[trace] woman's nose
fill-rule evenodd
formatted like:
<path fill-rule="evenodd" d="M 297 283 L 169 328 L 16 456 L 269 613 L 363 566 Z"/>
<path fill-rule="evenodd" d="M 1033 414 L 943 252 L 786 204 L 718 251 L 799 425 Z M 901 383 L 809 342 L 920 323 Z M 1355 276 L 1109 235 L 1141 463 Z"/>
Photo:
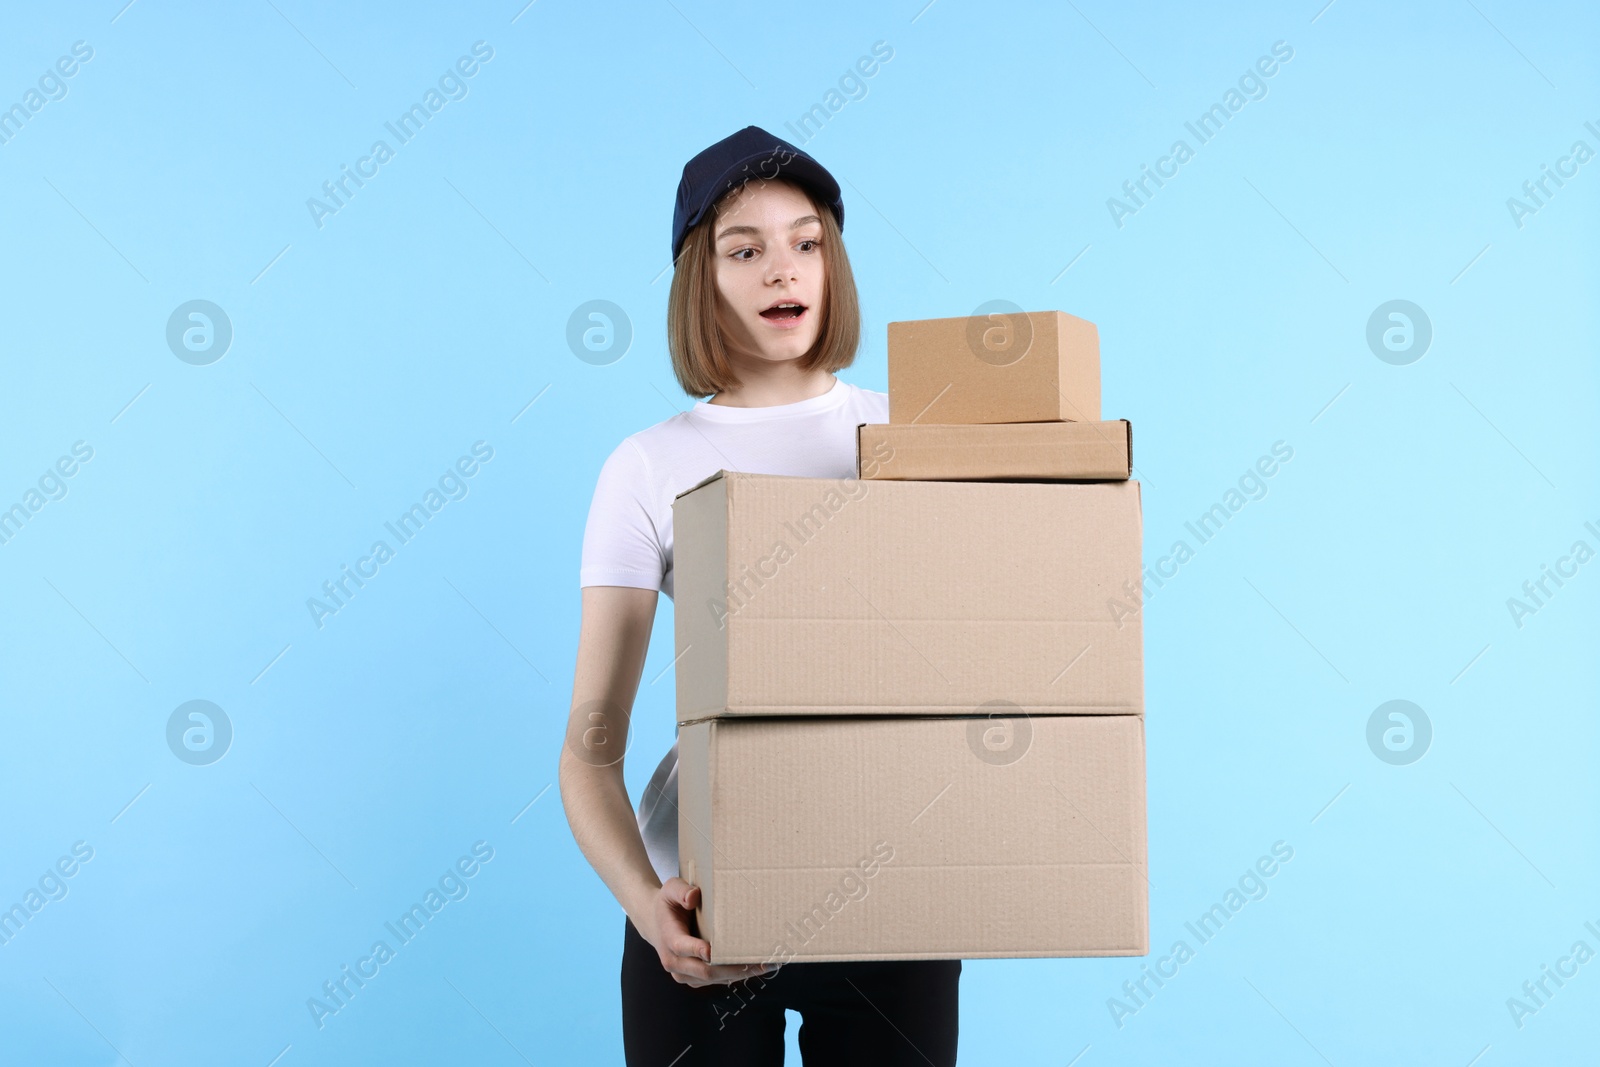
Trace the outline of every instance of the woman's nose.
<path fill-rule="evenodd" d="M 797 258 L 793 251 L 788 249 L 783 249 L 775 254 L 769 261 L 769 281 L 788 280 L 794 280 L 797 276 Z"/>

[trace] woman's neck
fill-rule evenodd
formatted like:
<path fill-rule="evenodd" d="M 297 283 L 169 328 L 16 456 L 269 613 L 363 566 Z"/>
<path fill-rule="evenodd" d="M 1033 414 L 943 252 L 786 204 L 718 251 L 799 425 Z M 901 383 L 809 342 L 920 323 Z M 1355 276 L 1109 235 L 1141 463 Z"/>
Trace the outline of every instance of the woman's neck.
<path fill-rule="evenodd" d="M 819 369 L 803 373 L 757 375 L 741 371 L 742 382 L 740 386 L 716 394 L 706 402 L 719 406 L 738 407 L 768 407 L 794 403 L 825 394 L 833 387 L 836 380 L 833 374 Z"/>

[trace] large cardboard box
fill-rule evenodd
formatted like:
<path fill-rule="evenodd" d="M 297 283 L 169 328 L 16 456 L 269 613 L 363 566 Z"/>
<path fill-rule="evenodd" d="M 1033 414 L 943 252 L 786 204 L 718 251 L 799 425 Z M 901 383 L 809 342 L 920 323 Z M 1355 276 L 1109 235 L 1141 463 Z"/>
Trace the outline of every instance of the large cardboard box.
<path fill-rule="evenodd" d="M 1081 484 L 817 479 L 720 471 L 674 500 L 677 716 L 680 724 L 713 717 L 828 715 L 965 715 L 992 701 L 1007 701 L 1029 714 L 1140 715 L 1143 709 L 1142 626 L 1136 605 L 1141 579 L 1139 482 Z"/>
<path fill-rule="evenodd" d="M 1056 310 L 957 318 L 893 322 L 888 325 L 889 422 L 949 424 L 1100 420 L 1100 374 L 1098 333 L 1094 324 Z"/>
<path fill-rule="evenodd" d="M 858 478 L 873 480 L 1021 480 L 1086 481 L 1127 480 L 1131 475 L 1131 425 L 1125 421 L 1101 422 L 1051 422 L 992 424 L 862 424 L 858 426 Z"/>
<path fill-rule="evenodd" d="M 1132 715 L 1022 716 L 1011 718 L 807 718 L 710 720 L 681 728 L 679 738 L 679 845 L 683 878 L 702 889 L 697 931 L 710 942 L 712 963 L 887 959 L 1144 955 L 1148 950 L 1143 717 Z"/>

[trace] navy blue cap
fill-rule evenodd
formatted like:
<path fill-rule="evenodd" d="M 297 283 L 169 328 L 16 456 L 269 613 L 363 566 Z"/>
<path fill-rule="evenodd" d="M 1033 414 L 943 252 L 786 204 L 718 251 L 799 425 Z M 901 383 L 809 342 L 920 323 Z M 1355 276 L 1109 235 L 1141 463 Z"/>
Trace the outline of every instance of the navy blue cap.
<path fill-rule="evenodd" d="M 804 187 L 818 202 L 830 210 L 842 231 L 844 213 L 840 188 L 836 180 L 816 160 L 788 142 L 752 124 L 705 149 L 686 163 L 677 192 L 672 238 L 672 255 L 675 262 L 688 232 L 705 217 L 721 196 L 751 179 L 788 179 Z"/>

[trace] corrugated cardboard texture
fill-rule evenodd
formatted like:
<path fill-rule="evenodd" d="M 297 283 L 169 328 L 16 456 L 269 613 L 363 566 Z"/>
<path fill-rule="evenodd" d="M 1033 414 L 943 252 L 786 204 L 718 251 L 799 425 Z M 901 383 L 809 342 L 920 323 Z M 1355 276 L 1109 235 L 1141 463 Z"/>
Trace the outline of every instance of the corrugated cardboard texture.
<path fill-rule="evenodd" d="M 1134 716 L 1035 716 L 1006 723 L 976 718 L 714 720 L 680 730 L 680 853 L 686 878 L 702 888 L 699 931 L 710 942 L 712 962 L 1141 955 L 1148 951 L 1143 718 Z"/>
<path fill-rule="evenodd" d="M 1125 480 L 1131 476 L 1131 426 L 1125 421 L 1100 422 L 1044 422 L 977 425 L 973 424 L 865 424 L 858 426 L 858 476 L 863 479 L 892 480 L 1039 480 L 1084 481 Z"/>
<path fill-rule="evenodd" d="M 727 472 L 675 499 L 677 716 L 680 723 L 711 717 L 818 714 L 967 714 L 990 701 L 1009 701 L 1027 713 L 1142 714 L 1142 636 L 1140 614 L 1127 612 L 1128 596 L 1141 582 L 1139 483 L 1135 481 L 1090 484 L 833 480 Z"/>
<path fill-rule="evenodd" d="M 1100 375 L 1098 331 L 1094 324 L 1056 310 L 1018 315 L 891 322 L 888 327 L 888 384 L 890 423 L 953 424 L 1100 420 Z M 998 351 L 985 340 L 1005 339 Z"/>
<path fill-rule="evenodd" d="M 711 877 L 713 870 L 708 868 L 702 873 L 699 861 L 700 854 L 706 850 L 715 824 L 712 815 L 710 760 L 711 730 L 683 729 L 677 739 L 678 761 L 678 818 L 680 830 L 679 864 L 680 876 L 690 884 L 701 887 L 701 909 L 716 908 L 716 886 Z M 695 848 L 694 841 L 701 841 L 706 847 Z M 693 838 L 682 836 L 686 827 Z"/>
<path fill-rule="evenodd" d="M 725 602 L 725 589 L 729 573 L 729 536 L 728 479 L 719 474 L 678 495 L 673 502 L 674 551 L 674 626 L 676 655 L 693 659 L 689 673 L 682 668 L 684 658 L 677 659 L 675 669 L 678 714 L 683 722 L 686 709 L 710 709 L 725 701 L 729 673 L 727 632 L 714 605 Z"/>

